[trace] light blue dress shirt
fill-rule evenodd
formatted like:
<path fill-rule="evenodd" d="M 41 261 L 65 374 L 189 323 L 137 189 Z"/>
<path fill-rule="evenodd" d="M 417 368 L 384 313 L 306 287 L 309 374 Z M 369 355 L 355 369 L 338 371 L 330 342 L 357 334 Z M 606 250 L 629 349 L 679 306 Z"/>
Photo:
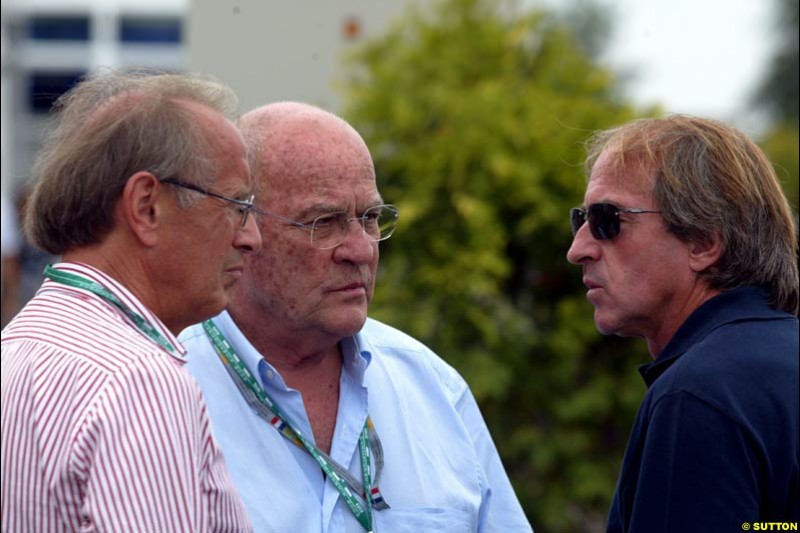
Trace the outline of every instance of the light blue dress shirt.
<path fill-rule="evenodd" d="M 330 456 L 361 480 L 358 437 L 369 413 L 383 446 L 385 465 L 379 487 L 391 509 L 373 511 L 375 532 L 532 532 L 507 476 L 478 407 L 465 381 L 456 371 L 420 342 L 382 323 L 369 319 L 360 333 L 341 342 L 343 365 L 340 381 L 340 397 Z M 317 463 L 305 450 L 294 445 L 252 410 L 227 372 L 200 324 L 181 333 L 180 340 L 188 352 L 188 368 L 200 385 L 211 416 L 214 432 L 223 450 L 228 470 L 244 501 L 256 532 L 364 533 L 332 483 L 326 481 Z M 235 325 L 226 311 L 213 320 L 261 385 L 291 419 L 293 425 L 310 440 L 313 436 L 299 391 L 288 388 L 278 372 L 266 362 Z"/>

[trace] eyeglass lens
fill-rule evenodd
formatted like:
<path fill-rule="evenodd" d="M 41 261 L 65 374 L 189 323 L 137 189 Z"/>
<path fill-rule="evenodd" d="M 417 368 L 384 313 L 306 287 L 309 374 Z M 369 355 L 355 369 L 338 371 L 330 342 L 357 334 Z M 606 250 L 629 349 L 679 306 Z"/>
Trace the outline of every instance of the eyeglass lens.
<path fill-rule="evenodd" d="M 398 210 L 394 206 L 385 205 L 368 208 L 361 217 L 350 217 L 344 212 L 333 213 L 317 217 L 312 224 L 311 239 L 312 245 L 318 248 L 332 248 L 343 242 L 347 235 L 350 221 L 358 221 L 362 228 L 364 234 L 372 241 L 380 241 L 389 238 L 395 230 L 399 216 Z"/>
<path fill-rule="evenodd" d="M 594 238 L 598 240 L 605 240 L 612 239 L 619 235 L 620 229 L 620 210 L 618 206 L 608 203 L 599 203 L 590 205 L 586 209 L 576 208 L 571 209 L 570 213 L 571 217 L 571 225 L 573 236 L 577 233 L 580 228 L 588 219 L 589 227 Z"/>
<path fill-rule="evenodd" d="M 240 227 L 245 227 L 249 216 L 252 210 L 252 207 L 254 203 L 255 197 L 254 195 L 250 195 L 246 201 L 248 205 L 240 206 L 239 210 L 242 216 Z"/>

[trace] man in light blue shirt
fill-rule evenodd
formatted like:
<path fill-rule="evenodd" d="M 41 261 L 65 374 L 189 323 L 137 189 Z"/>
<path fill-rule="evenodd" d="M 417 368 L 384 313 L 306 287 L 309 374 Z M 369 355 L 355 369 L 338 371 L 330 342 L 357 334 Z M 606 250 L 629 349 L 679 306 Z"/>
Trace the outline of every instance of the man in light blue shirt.
<path fill-rule="evenodd" d="M 461 376 L 427 347 L 399 331 L 367 317 L 368 302 L 372 299 L 380 242 L 392 235 L 400 212 L 384 202 L 377 189 L 371 155 L 358 133 L 342 119 L 310 105 L 278 102 L 245 114 L 240 125 L 251 152 L 260 228 L 266 247 L 248 258 L 226 313 L 183 332 L 180 339 L 189 351 L 189 368 L 202 388 L 230 473 L 246 504 L 256 531 L 337 533 L 370 531 L 415 532 L 531 531 L 472 394 Z"/>

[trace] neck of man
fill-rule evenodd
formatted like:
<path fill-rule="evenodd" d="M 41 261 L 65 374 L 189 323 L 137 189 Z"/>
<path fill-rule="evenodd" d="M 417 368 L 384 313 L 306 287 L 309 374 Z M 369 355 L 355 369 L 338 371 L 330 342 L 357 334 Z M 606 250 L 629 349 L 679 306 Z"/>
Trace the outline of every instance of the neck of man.
<path fill-rule="evenodd" d="M 683 323 L 688 319 L 691 314 L 705 302 L 722 292 L 718 289 L 710 287 L 703 281 L 698 279 L 689 292 L 669 303 L 675 310 L 669 314 L 670 318 L 661 322 L 657 331 L 645 336 L 651 356 L 654 360 L 658 359 L 669 342 Z"/>
<path fill-rule="evenodd" d="M 341 366 L 341 354 L 339 346 L 339 339 L 329 334 L 309 328 L 305 329 L 287 330 L 262 309 L 251 309 L 240 301 L 233 301 L 228 310 L 237 326 L 267 362 L 282 374 L 307 373 L 315 373 L 321 370 L 340 370 Z"/>
<path fill-rule="evenodd" d="M 65 262 L 83 263 L 98 269 L 122 285 L 129 291 L 148 309 L 159 318 L 170 331 L 176 335 L 189 324 L 185 324 L 180 320 L 180 316 L 170 312 L 170 307 L 164 304 L 165 298 L 152 283 L 148 273 L 150 269 L 144 261 L 130 253 L 118 253 L 116 247 L 104 243 L 71 250 L 65 253 L 61 259 Z"/>
<path fill-rule="evenodd" d="M 235 305 L 229 308 L 229 313 L 241 331 L 267 362 L 279 372 L 287 387 L 300 392 L 313 434 L 315 445 L 326 453 L 330 453 L 336 422 L 339 402 L 340 380 L 342 369 L 342 357 L 339 339 L 313 331 L 280 331 L 274 326 L 278 322 L 265 317 L 266 313 L 255 310 L 248 310 Z"/>

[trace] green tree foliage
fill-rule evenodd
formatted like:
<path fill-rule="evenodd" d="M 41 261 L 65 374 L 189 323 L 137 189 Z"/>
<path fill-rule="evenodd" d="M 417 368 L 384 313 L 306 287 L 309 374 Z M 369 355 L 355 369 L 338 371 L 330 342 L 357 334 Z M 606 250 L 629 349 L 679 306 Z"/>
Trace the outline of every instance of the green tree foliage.
<path fill-rule="evenodd" d="M 800 205 L 799 193 L 800 185 L 798 177 L 800 176 L 800 158 L 798 154 L 798 147 L 800 143 L 800 133 L 797 127 L 784 123 L 772 129 L 761 145 L 770 158 L 783 187 L 785 193 L 796 214 Z"/>
<path fill-rule="evenodd" d="M 586 55 L 593 60 L 599 59 L 606 50 L 614 29 L 613 19 L 616 12 L 607 5 L 597 3 L 593 0 L 569 0 L 561 5 L 556 15 L 556 20 L 563 24 L 566 29 L 570 30 L 575 41 Z"/>
<path fill-rule="evenodd" d="M 797 129 L 799 125 L 798 101 L 800 96 L 800 60 L 799 43 L 800 3 L 796 0 L 776 0 L 777 11 L 776 24 L 777 49 L 773 57 L 767 74 L 756 96 L 756 102 L 768 112 L 773 122 L 780 124 L 787 123 Z"/>
<path fill-rule="evenodd" d="M 353 54 L 346 86 L 347 117 L 364 136 L 375 158 L 382 195 L 401 209 L 400 227 L 394 237 L 381 245 L 381 270 L 372 314 L 426 342 L 464 374 L 477 398 L 526 512 L 539 532 L 599 530 L 604 522 L 634 414 L 645 389 L 633 366 L 650 359 L 642 342 L 598 335 L 578 269 L 564 260 L 571 240 L 567 209 L 581 202 L 585 186 L 583 142 L 591 132 L 633 119 L 635 110 L 617 99 L 613 76 L 583 52 L 571 33 L 542 11 L 515 13 L 511 5 L 490 0 L 446 0 L 411 11 L 386 34 Z"/>
<path fill-rule="evenodd" d="M 777 10 L 777 47 L 768 72 L 756 96 L 756 104 L 766 110 L 771 120 L 772 126 L 761 146 L 771 159 L 782 182 L 786 194 L 796 212 L 800 206 L 798 199 L 798 166 L 800 166 L 798 151 L 799 131 L 798 102 L 800 98 L 800 52 L 798 51 L 800 11 L 798 0 L 776 0 Z"/>

